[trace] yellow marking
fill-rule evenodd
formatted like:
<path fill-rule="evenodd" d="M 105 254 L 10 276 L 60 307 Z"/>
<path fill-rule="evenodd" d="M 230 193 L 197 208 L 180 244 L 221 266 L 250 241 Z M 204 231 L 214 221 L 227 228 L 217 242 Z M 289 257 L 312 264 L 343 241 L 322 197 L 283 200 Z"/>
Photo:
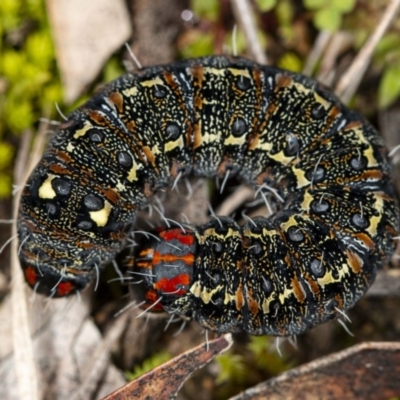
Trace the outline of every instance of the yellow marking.
<path fill-rule="evenodd" d="M 211 67 L 205 67 L 204 69 L 204 73 L 212 74 L 222 76 L 226 75 L 225 74 L 225 69 L 219 69 Z"/>
<path fill-rule="evenodd" d="M 116 188 L 118 192 L 124 191 L 126 190 L 126 186 L 123 184 L 118 180 L 117 183 Z"/>
<path fill-rule="evenodd" d="M 315 199 L 313 197 L 309 192 L 305 192 L 304 197 L 303 203 L 301 205 L 302 210 L 305 211 L 309 211 L 310 209 L 311 202 Z"/>
<path fill-rule="evenodd" d="M 201 135 L 201 143 L 218 142 L 219 142 L 221 138 L 221 134 L 220 132 L 213 134 L 206 132 L 204 134 L 204 131 Z"/>
<path fill-rule="evenodd" d="M 216 238 L 222 239 L 232 237 L 239 237 L 241 240 L 241 236 L 239 232 L 230 228 L 226 234 L 218 234 L 215 230 L 214 228 L 210 228 L 206 230 L 202 236 L 199 235 L 198 240 L 200 244 L 205 244 L 208 238 L 211 236 L 218 237 Z"/>
<path fill-rule="evenodd" d="M 167 141 L 164 146 L 164 150 L 167 152 L 168 152 L 175 149 L 176 148 L 180 148 L 181 150 L 184 146 L 184 143 L 183 138 L 181 135 L 177 140 L 173 141 Z"/>
<path fill-rule="evenodd" d="M 38 194 L 41 199 L 52 199 L 56 197 L 56 193 L 51 184 L 52 180 L 57 176 L 50 174 L 47 179 L 43 182 L 38 191 Z"/>
<path fill-rule="evenodd" d="M 151 87 L 156 85 L 160 85 L 164 86 L 164 82 L 158 77 L 156 77 L 156 78 L 144 81 L 140 83 L 142 86 L 147 87 Z"/>
<path fill-rule="evenodd" d="M 225 305 L 229 303 L 230 302 L 235 302 L 236 304 L 236 295 L 232 295 L 226 292 L 225 291 L 224 303 Z"/>
<path fill-rule="evenodd" d="M 380 223 L 384 205 L 382 197 L 379 195 L 374 195 L 376 201 L 375 202 L 374 210 L 378 211 L 380 215 L 376 216 L 372 216 L 369 221 L 370 223 L 368 229 L 366 229 L 369 234 L 373 237 L 377 235 L 377 228 L 379 223 Z"/>
<path fill-rule="evenodd" d="M 367 149 L 363 151 L 364 156 L 366 157 L 368 161 L 368 165 L 367 166 L 371 168 L 379 165 L 377 160 L 376 159 L 373 154 L 373 149 L 369 142 L 365 136 L 361 127 L 359 127 L 355 129 L 351 129 L 355 134 L 357 137 L 360 143 L 369 145 Z"/>
<path fill-rule="evenodd" d="M 323 277 L 317 279 L 318 284 L 321 286 L 322 286 L 335 282 L 339 281 L 339 277 L 338 279 L 334 279 L 330 270 L 329 272 L 325 273 Z"/>
<path fill-rule="evenodd" d="M 265 298 L 262 304 L 262 309 L 264 314 L 268 314 L 270 311 L 270 306 L 271 300 L 270 300 L 266 298 L 266 300 Z"/>
<path fill-rule="evenodd" d="M 254 150 L 262 150 L 268 152 L 272 149 L 273 145 L 272 143 L 267 142 L 263 143 L 259 142 L 258 141 L 257 146 L 253 147 Z M 262 133 L 261 134 L 262 136 Z"/>
<path fill-rule="evenodd" d="M 155 144 L 151 150 L 150 148 L 150 150 L 153 156 L 154 155 L 161 154 L 161 151 L 160 151 L 158 146 L 156 145 Z"/>
<path fill-rule="evenodd" d="M 228 71 L 232 73 L 235 76 L 241 76 L 246 77 L 251 79 L 251 76 L 248 70 L 244 69 L 228 68 Z"/>
<path fill-rule="evenodd" d="M 221 99 L 217 98 L 219 99 L 212 99 L 202 98 L 202 103 L 205 104 L 210 104 L 219 105 L 221 103 Z M 211 121 L 211 118 L 210 119 Z"/>
<path fill-rule="evenodd" d="M 363 155 L 367 158 L 368 162 L 367 166 L 369 167 L 373 167 L 378 166 L 378 163 L 376 159 L 373 154 L 373 150 L 372 146 L 369 146 L 368 149 L 364 150 Z"/>
<path fill-rule="evenodd" d="M 75 147 L 73 146 L 71 142 L 69 142 L 67 146 L 67 152 L 71 152 L 70 153 L 74 151 Z"/>
<path fill-rule="evenodd" d="M 314 93 L 314 97 L 316 102 L 317 102 L 323 106 L 325 110 L 329 109 L 331 103 L 326 100 L 315 92 Z"/>
<path fill-rule="evenodd" d="M 132 97 L 137 95 L 138 93 L 138 88 L 134 86 L 134 87 L 129 88 L 122 91 L 123 95 L 127 97 Z"/>
<path fill-rule="evenodd" d="M 231 135 L 227 137 L 224 142 L 224 145 L 241 145 L 245 143 L 246 139 L 245 136 L 247 135 L 243 135 L 239 137 L 235 137 L 234 135 Z"/>
<path fill-rule="evenodd" d="M 293 293 L 293 290 L 285 288 L 284 292 L 279 295 L 279 300 L 282 305 L 285 304 L 286 299 Z"/>
<path fill-rule="evenodd" d="M 190 291 L 195 297 L 201 298 L 202 301 L 206 304 L 208 304 L 211 300 L 213 295 L 223 289 L 223 285 L 218 285 L 218 286 L 211 290 L 207 290 L 207 288 L 202 288 L 199 281 L 197 281 L 191 286 Z"/>
<path fill-rule="evenodd" d="M 294 166 L 293 165 L 292 170 L 296 177 L 297 181 L 297 189 L 299 189 L 312 183 L 309 181 L 305 176 L 305 171 L 301 169 L 299 169 Z"/>
<path fill-rule="evenodd" d="M 132 167 L 129 172 L 128 177 L 127 176 L 128 181 L 132 182 L 137 180 L 138 179 L 137 174 L 137 172 L 140 168 L 141 170 L 142 165 L 140 164 L 134 163 Z"/>
<path fill-rule="evenodd" d="M 76 139 L 80 137 L 85 135 L 88 130 L 93 128 L 94 126 L 87 120 L 86 119 L 83 128 L 76 130 L 76 132 L 74 134 L 74 138 Z"/>
<path fill-rule="evenodd" d="M 293 226 L 297 227 L 298 225 L 298 223 L 294 217 L 294 215 L 293 215 L 291 216 L 290 216 L 287 222 L 284 222 L 280 224 L 282 230 L 284 230 L 286 232 L 289 228 Z M 303 229 L 299 227 L 300 231 L 301 230 Z"/>
<path fill-rule="evenodd" d="M 296 157 L 294 156 L 286 157 L 283 151 L 283 150 L 276 154 L 269 154 L 269 157 L 274 160 L 286 166 L 287 165 Z"/>
<path fill-rule="evenodd" d="M 310 89 L 308 88 L 304 85 L 300 83 L 296 82 L 292 80 L 292 85 L 296 87 L 297 88 L 299 92 L 303 93 L 307 96 L 311 95 L 310 94 Z"/>
<path fill-rule="evenodd" d="M 106 200 L 105 205 L 101 210 L 89 212 L 91 220 L 96 223 L 97 226 L 102 227 L 106 225 L 112 208 L 111 204 Z"/>
<path fill-rule="evenodd" d="M 344 263 L 341 268 L 335 269 L 338 274 L 338 276 L 336 280 L 332 275 L 332 271 L 327 272 L 323 277 L 317 279 L 318 284 L 322 286 L 336 282 L 341 282 L 345 279 L 348 274 L 349 276 L 349 268 L 348 264 Z"/>

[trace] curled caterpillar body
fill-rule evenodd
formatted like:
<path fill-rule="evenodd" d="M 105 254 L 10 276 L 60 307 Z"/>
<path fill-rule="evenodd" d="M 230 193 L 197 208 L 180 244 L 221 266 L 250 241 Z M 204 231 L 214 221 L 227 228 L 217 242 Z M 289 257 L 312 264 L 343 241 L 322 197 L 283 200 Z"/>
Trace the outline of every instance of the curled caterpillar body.
<path fill-rule="evenodd" d="M 124 76 L 111 83 L 75 112 L 60 126 L 23 192 L 19 215 L 20 259 L 28 283 L 39 292 L 52 296 L 64 296 L 81 289 L 89 282 L 94 269 L 120 251 L 133 225 L 137 211 L 149 202 L 154 191 L 189 173 L 205 177 L 233 175 L 253 186 L 267 185 L 274 188 L 283 202 L 271 218 L 258 218 L 241 228 L 231 219 L 212 220 L 207 226 L 189 228 L 193 242 L 188 248 L 178 245 L 181 254 L 195 257 L 191 268 L 182 265 L 184 278 L 176 288 L 176 293 L 161 289 L 161 282 L 169 281 L 168 262 L 159 264 L 155 279 L 147 281 L 148 289 L 166 310 L 196 319 L 207 328 L 225 332 L 243 329 L 255 334 L 267 333 L 281 335 L 297 333 L 335 316 L 338 311 L 350 307 L 369 287 L 383 261 L 393 253 L 399 229 L 399 212 L 390 175 L 391 168 L 382 140 L 372 126 L 359 115 L 343 106 L 336 97 L 312 79 L 276 68 L 260 65 L 244 59 L 215 56 L 148 68 Z M 153 268 L 153 261 L 144 260 L 139 268 Z M 155 244 L 146 247 L 150 254 Z"/>

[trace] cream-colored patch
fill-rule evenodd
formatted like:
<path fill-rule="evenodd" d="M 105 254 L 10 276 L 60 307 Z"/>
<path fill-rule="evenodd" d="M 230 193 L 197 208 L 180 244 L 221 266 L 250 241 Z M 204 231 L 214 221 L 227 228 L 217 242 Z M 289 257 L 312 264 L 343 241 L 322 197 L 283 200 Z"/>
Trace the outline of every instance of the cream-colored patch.
<path fill-rule="evenodd" d="M 122 192 L 126 190 L 126 186 L 123 184 L 118 180 L 116 187 L 116 188 L 118 192 Z"/>
<path fill-rule="evenodd" d="M 246 77 L 251 79 L 251 76 L 248 70 L 244 69 L 228 68 L 228 71 L 233 74 L 231 75 L 237 76 L 241 76 Z"/>
<path fill-rule="evenodd" d="M 304 195 L 304 199 L 302 204 L 301 207 L 303 211 L 309 211 L 310 209 L 311 202 L 315 199 L 313 197 L 309 192 L 305 192 Z"/>
<path fill-rule="evenodd" d="M 219 69 L 211 67 L 205 67 L 204 69 L 204 73 L 212 74 L 215 75 L 224 76 L 225 74 L 225 69 Z"/>
<path fill-rule="evenodd" d="M 373 154 L 373 150 L 372 146 L 369 146 L 363 153 L 365 157 L 366 157 L 368 161 L 368 165 L 367 165 L 369 168 L 378 166 L 378 163 L 376 159 Z"/>
<path fill-rule="evenodd" d="M 144 87 L 151 87 L 157 85 L 164 85 L 164 82 L 158 77 L 155 78 L 150 80 L 148 80 L 141 82 L 141 85 Z"/>
<path fill-rule="evenodd" d="M 38 191 L 38 194 L 41 199 L 51 199 L 55 198 L 57 194 L 56 193 L 51 184 L 52 180 L 57 176 L 50 174 L 47 179 L 43 182 Z"/>
<path fill-rule="evenodd" d="M 68 142 L 67 148 L 67 152 L 72 153 L 74 151 L 75 147 L 76 146 L 73 146 L 71 142 L 69 144 Z"/>
<path fill-rule="evenodd" d="M 80 137 L 85 135 L 88 130 L 93 128 L 93 125 L 87 120 L 86 120 L 83 127 L 80 129 L 76 130 L 74 134 L 74 138 L 76 139 Z"/>
<path fill-rule="evenodd" d="M 225 305 L 231 302 L 237 303 L 236 302 L 236 295 L 232 295 L 226 292 L 225 291 L 224 303 Z"/>
<path fill-rule="evenodd" d="M 128 178 L 127 176 L 128 181 L 132 182 L 137 180 L 138 179 L 137 175 L 137 171 L 142 167 L 140 164 L 134 163 L 130 171 L 129 170 Z"/>
<path fill-rule="evenodd" d="M 315 101 L 323 106 L 325 110 L 329 109 L 331 103 L 326 100 L 315 92 L 314 91 L 314 95 Z"/>
<path fill-rule="evenodd" d="M 105 201 L 105 205 L 101 210 L 89 212 L 91 220 L 96 223 L 97 226 L 102 227 L 106 225 L 112 208 L 111 204 L 107 201 Z"/>
<path fill-rule="evenodd" d="M 281 304 L 283 304 L 285 303 L 287 298 L 293 293 L 293 290 L 291 289 L 285 288 L 284 292 L 279 295 L 279 300 Z"/>
<path fill-rule="evenodd" d="M 372 216 L 369 221 L 370 223 L 369 228 L 368 226 L 367 232 L 373 237 L 377 235 L 377 229 L 379 222 L 380 224 L 382 213 L 383 215 L 383 208 L 384 206 L 382 197 L 377 194 L 373 197 L 375 197 L 375 205 L 374 209 L 379 212 L 379 216 Z"/>
<path fill-rule="evenodd" d="M 262 304 L 262 309 L 264 314 L 269 314 L 270 310 L 270 306 L 271 300 L 269 298 L 265 298 Z"/>
<path fill-rule="evenodd" d="M 213 134 L 207 132 L 201 134 L 202 143 L 219 142 L 221 138 L 221 134 L 220 132 Z"/>
<path fill-rule="evenodd" d="M 263 143 L 259 141 L 254 149 L 255 150 L 260 150 L 268 152 L 273 148 L 273 143 L 265 142 Z"/>
<path fill-rule="evenodd" d="M 224 142 L 224 145 L 242 145 L 245 143 L 246 139 L 246 135 L 243 135 L 239 137 L 235 137 L 234 135 L 231 135 L 227 137 Z"/>
<path fill-rule="evenodd" d="M 318 284 L 322 286 L 336 282 L 341 282 L 350 274 L 349 265 L 345 263 L 343 263 L 341 268 L 335 270 L 338 274 L 338 276 L 336 280 L 332 275 L 332 271 L 327 272 L 323 277 L 317 279 Z"/>
<path fill-rule="evenodd" d="M 282 230 L 286 232 L 289 228 L 293 226 L 297 227 L 298 225 L 298 224 L 295 218 L 294 219 L 294 215 L 293 215 L 289 217 L 288 221 L 284 222 L 283 221 L 280 225 Z M 300 230 L 302 229 L 300 228 L 299 228 Z"/>
<path fill-rule="evenodd" d="M 138 93 L 138 88 L 136 87 L 133 87 L 126 89 L 122 91 L 123 95 L 127 97 L 132 97 L 137 95 Z"/>
<path fill-rule="evenodd" d="M 167 141 L 164 146 L 164 150 L 167 152 L 168 152 L 177 148 L 183 149 L 182 148 L 184 147 L 184 143 L 183 138 L 181 135 L 177 140 L 173 141 Z"/>
<path fill-rule="evenodd" d="M 219 292 L 219 291 L 223 289 L 223 285 L 219 285 L 212 290 L 208 290 L 206 287 L 202 288 L 199 281 L 197 281 L 191 286 L 190 291 L 195 297 L 200 298 L 206 304 L 210 303 L 214 294 Z"/>
<path fill-rule="evenodd" d="M 160 154 L 162 152 L 159 149 L 158 145 L 154 145 L 151 150 L 151 153 L 154 155 Z"/>
<path fill-rule="evenodd" d="M 299 189 L 312 183 L 309 181 L 305 176 L 305 171 L 301 169 L 299 169 L 294 166 L 293 165 L 292 170 L 296 177 L 297 181 L 297 188 Z"/>
<path fill-rule="evenodd" d="M 283 151 L 278 152 L 280 153 L 274 154 L 269 154 L 269 157 L 274 160 L 286 166 L 287 165 L 295 158 L 294 156 L 286 157 Z"/>

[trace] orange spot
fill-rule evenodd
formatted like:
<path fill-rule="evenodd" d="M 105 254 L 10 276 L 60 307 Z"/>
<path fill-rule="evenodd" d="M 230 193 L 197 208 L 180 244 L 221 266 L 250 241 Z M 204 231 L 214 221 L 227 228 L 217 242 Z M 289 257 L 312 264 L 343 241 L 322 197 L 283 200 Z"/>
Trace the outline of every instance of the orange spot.
<path fill-rule="evenodd" d="M 363 180 L 380 180 L 383 178 L 383 174 L 381 171 L 377 170 L 369 170 L 371 171 L 366 171 L 362 174 L 360 178 Z"/>
<path fill-rule="evenodd" d="M 293 292 L 297 299 L 300 303 L 303 303 L 306 297 L 305 294 L 304 290 L 301 284 L 298 279 L 292 279 L 292 282 Z"/>
<path fill-rule="evenodd" d="M 56 151 L 55 154 L 56 157 L 62 160 L 67 163 L 69 163 L 73 160 L 72 159 L 69 154 L 63 151 Z"/>
<path fill-rule="evenodd" d="M 245 303 L 243 295 L 243 289 L 241 285 L 240 286 L 236 291 L 235 296 L 236 305 L 236 309 L 239 311 L 244 307 Z"/>
<path fill-rule="evenodd" d="M 346 254 L 348 259 L 348 262 L 353 272 L 357 274 L 358 273 L 360 272 L 363 265 L 363 261 L 359 256 L 359 255 L 355 253 L 348 250 L 346 250 Z"/>
<path fill-rule="evenodd" d="M 58 286 L 57 287 L 57 295 L 60 296 L 65 296 L 71 293 L 75 289 L 74 285 L 70 282 L 60 282 Z"/>
<path fill-rule="evenodd" d="M 177 295 L 181 295 L 186 293 L 186 289 L 178 288 L 178 284 L 180 286 L 184 286 L 189 284 L 190 282 L 190 278 L 188 274 L 181 274 L 171 279 L 163 278 L 160 280 L 154 285 L 156 289 L 158 289 L 166 293 L 172 293 Z"/>
<path fill-rule="evenodd" d="M 72 172 L 65 168 L 57 164 L 53 164 L 49 166 L 49 171 L 53 172 L 57 174 L 64 175 L 72 175 Z"/>
<path fill-rule="evenodd" d="M 151 261 L 137 261 L 136 264 L 137 267 L 144 269 L 152 269 L 152 266 Z"/>
<path fill-rule="evenodd" d="M 155 167 L 155 156 L 151 150 L 148 146 L 143 146 L 142 149 L 149 163 L 150 161 L 151 165 Z"/>
<path fill-rule="evenodd" d="M 28 266 L 25 270 L 25 278 L 31 287 L 35 286 L 38 277 L 36 272 L 34 268 L 32 266 Z"/>
<path fill-rule="evenodd" d="M 182 256 L 178 256 L 170 254 L 165 254 L 158 252 L 154 252 L 153 261 L 153 265 L 155 265 L 161 263 L 171 263 L 175 262 L 179 260 L 183 261 L 184 263 L 188 265 L 192 265 L 194 262 L 194 255 L 191 253 Z"/>
<path fill-rule="evenodd" d="M 177 240 L 181 243 L 189 246 L 193 244 L 194 242 L 194 238 L 192 234 L 184 233 L 179 229 L 174 229 L 162 232 L 161 232 L 159 236 L 165 239 L 166 241 Z"/>
<path fill-rule="evenodd" d="M 116 92 L 112 92 L 111 94 L 110 92 L 109 98 L 112 103 L 114 103 L 120 113 L 124 112 L 123 111 L 123 97 L 120 93 Z"/>
<path fill-rule="evenodd" d="M 152 257 L 153 255 L 153 250 L 150 246 L 149 248 L 146 248 L 141 251 L 140 250 L 139 256 L 142 257 L 148 257 L 146 256 Z"/>
<path fill-rule="evenodd" d="M 156 303 L 159 299 L 159 298 L 156 291 L 152 289 L 146 290 L 145 297 L 147 301 L 147 302 L 142 308 L 146 309 L 151 307 L 151 310 L 155 312 L 164 310 L 162 305 L 161 302 L 160 302 L 155 305 L 153 304 Z"/>
<path fill-rule="evenodd" d="M 375 244 L 373 240 L 366 234 L 362 233 L 359 233 L 354 235 L 357 239 L 361 241 L 371 250 L 375 249 Z"/>
<path fill-rule="evenodd" d="M 99 112 L 98 112 L 95 110 L 90 110 L 88 113 L 89 118 L 97 124 L 97 125 L 102 126 L 106 126 L 110 123 L 109 122 L 104 116 L 104 115 Z"/>

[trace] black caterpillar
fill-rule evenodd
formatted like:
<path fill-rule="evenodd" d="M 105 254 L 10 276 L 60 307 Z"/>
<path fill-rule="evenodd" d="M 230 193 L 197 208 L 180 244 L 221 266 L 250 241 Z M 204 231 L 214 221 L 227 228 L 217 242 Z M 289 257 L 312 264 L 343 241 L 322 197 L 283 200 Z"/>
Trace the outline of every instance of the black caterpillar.
<path fill-rule="evenodd" d="M 132 228 L 137 211 L 149 202 L 155 190 L 190 173 L 205 177 L 233 175 L 253 186 L 272 187 L 284 201 L 277 212 L 269 218 L 258 217 L 241 227 L 230 218 L 214 219 L 205 226 L 159 232 L 161 241 L 150 242 L 140 255 L 137 268 L 151 274 L 146 281 L 147 304 L 159 305 L 169 312 L 197 320 L 207 328 L 221 332 L 245 330 L 253 334 L 292 335 L 333 318 L 353 305 L 368 289 L 383 261 L 393 253 L 399 229 L 399 213 L 386 150 L 375 129 L 359 115 L 343 106 L 336 97 L 313 80 L 297 74 L 234 57 L 213 56 L 148 68 L 122 76 L 99 92 L 61 124 L 23 192 L 19 216 L 20 258 L 27 282 L 38 292 L 55 297 L 69 295 L 84 288 L 90 280 L 96 266 L 116 256 Z"/>

